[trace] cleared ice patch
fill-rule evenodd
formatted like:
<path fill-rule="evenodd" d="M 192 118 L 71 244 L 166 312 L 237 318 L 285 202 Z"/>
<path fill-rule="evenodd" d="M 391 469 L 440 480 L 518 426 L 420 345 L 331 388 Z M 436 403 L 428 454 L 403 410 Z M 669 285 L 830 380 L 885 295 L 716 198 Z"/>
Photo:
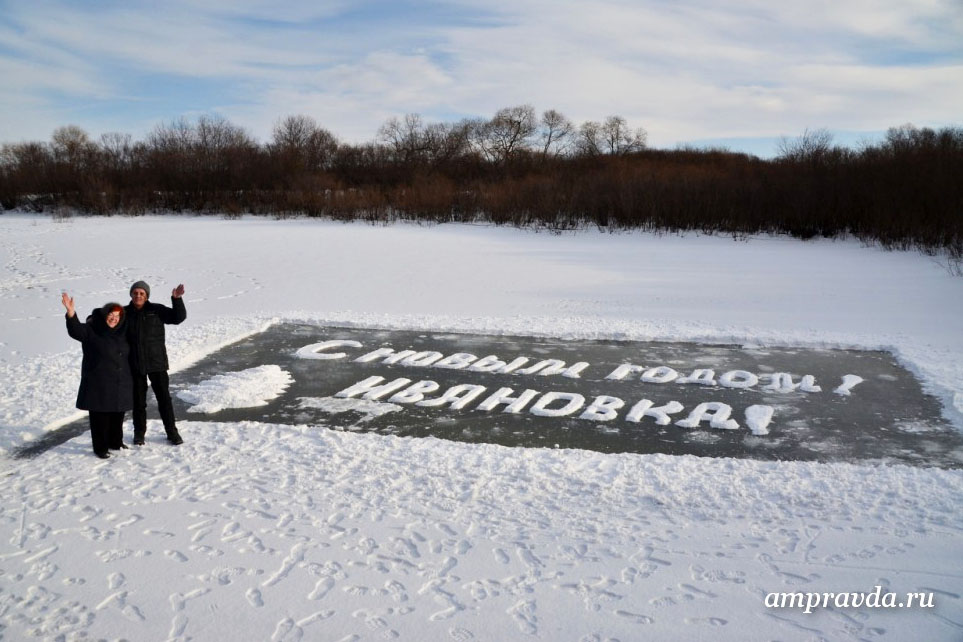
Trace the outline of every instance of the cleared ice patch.
<path fill-rule="evenodd" d="M 718 444 L 723 438 L 716 432 L 711 432 L 703 431 L 701 432 L 694 432 L 688 437 L 690 442 L 702 444 Z"/>
<path fill-rule="evenodd" d="M 327 397 L 298 397 L 300 409 L 317 409 L 330 414 L 338 414 L 351 411 L 366 415 L 361 421 L 368 421 L 374 418 L 393 412 L 399 411 L 404 408 L 400 405 L 384 402 L 380 402 L 362 399 Z"/>
<path fill-rule="evenodd" d="M 900 431 L 905 433 L 916 434 L 938 431 L 939 428 L 926 422 L 912 421 L 907 421 L 905 422 L 899 422 L 895 424 L 895 428 Z"/>
<path fill-rule="evenodd" d="M 220 374 L 178 392 L 177 397 L 186 402 L 196 404 L 188 408 L 188 412 L 197 413 L 214 413 L 225 409 L 264 406 L 281 395 L 293 381 L 290 374 L 277 365 L 264 365 L 240 371 Z"/>

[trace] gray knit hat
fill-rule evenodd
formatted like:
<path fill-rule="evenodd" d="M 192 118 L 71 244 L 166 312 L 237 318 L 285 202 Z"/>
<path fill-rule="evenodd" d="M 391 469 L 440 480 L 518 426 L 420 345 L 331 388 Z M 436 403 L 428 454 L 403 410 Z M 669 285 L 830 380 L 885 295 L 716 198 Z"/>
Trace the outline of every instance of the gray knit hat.
<path fill-rule="evenodd" d="M 133 293 L 133 290 L 138 288 L 143 289 L 146 293 L 148 300 L 150 296 L 150 286 L 144 281 L 141 280 L 136 282 L 131 286 L 130 291 L 131 297 Z"/>

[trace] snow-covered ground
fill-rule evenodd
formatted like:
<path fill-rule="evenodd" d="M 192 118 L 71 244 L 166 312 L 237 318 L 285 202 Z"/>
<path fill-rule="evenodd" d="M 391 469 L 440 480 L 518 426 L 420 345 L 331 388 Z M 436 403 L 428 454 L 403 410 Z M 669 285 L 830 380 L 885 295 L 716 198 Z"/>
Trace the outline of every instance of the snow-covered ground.
<path fill-rule="evenodd" d="M 2 639 L 482 640 L 793 639 L 960 639 L 963 635 L 963 472 L 945 470 L 520 449 L 338 432 L 319 427 L 195 422 L 182 417 L 183 446 L 169 448 L 157 423 L 152 423 L 147 446 L 97 461 L 84 436 L 31 460 L 0 459 L 0 632 Z M 125 302 L 129 284 L 143 278 L 152 285 L 152 300 L 164 302 L 174 285 L 185 283 L 188 321 L 168 332 L 175 369 L 280 318 L 370 327 L 584 338 L 688 340 L 745 344 L 884 348 L 892 352 L 943 402 L 948 419 L 963 428 L 963 282 L 933 258 L 839 242 L 586 232 L 562 235 L 474 226 L 370 226 L 299 220 L 172 217 L 52 219 L 8 214 L 0 216 L 0 443 L 7 452 L 80 415 L 73 409 L 81 350 L 65 333 L 60 292 L 74 295 L 80 314 L 111 299 Z M 835 607 L 831 601 L 814 609 L 766 607 L 768 593 L 871 593 L 932 593 L 933 608 Z"/>

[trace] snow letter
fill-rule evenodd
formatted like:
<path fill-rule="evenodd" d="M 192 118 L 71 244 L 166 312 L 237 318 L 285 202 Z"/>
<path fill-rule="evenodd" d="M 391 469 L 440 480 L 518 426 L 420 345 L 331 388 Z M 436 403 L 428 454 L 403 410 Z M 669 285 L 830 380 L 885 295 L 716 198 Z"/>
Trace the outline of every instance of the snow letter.
<path fill-rule="evenodd" d="M 443 358 L 442 353 L 434 351 L 426 351 L 424 352 L 419 352 L 404 359 L 400 364 L 404 366 L 423 367 L 431 365 Z"/>
<path fill-rule="evenodd" d="M 638 373 L 643 371 L 644 367 L 631 364 L 621 364 L 614 370 L 604 378 L 608 380 L 623 380 L 627 375 Z"/>
<path fill-rule="evenodd" d="M 412 381 L 406 378 L 399 378 L 394 380 L 387 384 L 378 386 L 385 378 L 378 376 L 372 376 L 356 384 L 337 393 L 335 396 L 342 398 L 350 398 L 360 394 L 365 393 L 362 398 L 370 400 L 377 400 L 406 386 Z"/>
<path fill-rule="evenodd" d="M 846 396 L 850 396 L 852 387 L 853 388 L 865 380 L 858 375 L 848 374 L 843 376 L 842 384 L 833 391 L 836 394 Z"/>
<path fill-rule="evenodd" d="M 565 366 L 565 362 L 557 359 L 548 359 L 541 361 L 530 367 L 518 371 L 518 374 L 536 374 L 540 376 L 550 376 L 560 374 L 566 377 L 573 378 L 580 378 L 579 373 L 589 365 L 587 362 L 578 362 L 567 368 Z"/>
<path fill-rule="evenodd" d="M 738 429 L 739 425 L 738 422 L 729 418 L 732 410 L 731 406 L 720 402 L 706 402 L 698 405 L 690 414 L 686 419 L 675 422 L 675 425 L 686 428 L 697 428 L 702 421 L 709 420 L 711 427 L 717 429 L 724 429 L 731 430 Z"/>
<path fill-rule="evenodd" d="M 719 378 L 719 384 L 724 387 L 729 388 L 749 388 L 757 384 L 759 380 L 757 376 L 750 372 L 742 370 L 733 370 L 725 373 Z"/>
<path fill-rule="evenodd" d="M 387 400 L 390 402 L 395 403 L 409 404 L 418 402 L 424 399 L 424 393 L 431 393 L 437 391 L 440 385 L 433 381 L 428 380 L 424 381 L 420 381 L 395 394 Z"/>
<path fill-rule="evenodd" d="M 496 372 L 500 374 L 506 374 L 511 373 L 529 361 L 528 357 L 517 357 L 509 363 L 503 367 L 498 369 Z"/>
<path fill-rule="evenodd" d="M 435 363 L 433 367 L 451 369 L 463 369 L 473 362 L 477 360 L 477 356 L 469 353 L 455 353 Z"/>
<path fill-rule="evenodd" d="M 539 373 L 540 370 L 560 367 L 564 367 L 565 363 L 566 362 L 555 359 L 549 359 L 540 361 L 533 365 L 521 370 L 518 370 L 518 374 L 545 374 L 544 372 Z"/>
<path fill-rule="evenodd" d="M 620 398 L 604 395 L 599 395 L 578 418 L 593 421 L 610 421 L 616 418 L 618 409 L 622 408 L 625 402 Z"/>
<path fill-rule="evenodd" d="M 365 363 L 373 361 L 380 358 L 395 354 L 394 348 L 385 347 L 383 348 L 379 348 L 371 352 L 361 356 L 355 359 L 355 362 Z M 398 360 L 414 354 L 414 351 L 409 350 L 401 353 L 390 363 L 394 363 Z"/>
<path fill-rule="evenodd" d="M 477 361 L 469 367 L 469 370 L 475 372 L 494 372 L 506 366 L 505 362 L 501 360 L 495 355 L 487 355 Z"/>
<path fill-rule="evenodd" d="M 323 360 L 344 358 L 347 353 L 322 353 L 322 351 L 332 348 L 339 347 L 349 347 L 360 348 L 364 346 L 360 343 L 353 340 L 330 340 L 302 347 L 296 352 L 295 356 L 303 359 L 316 359 Z"/>
<path fill-rule="evenodd" d="M 391 355 L 384 359 L 381 363 L 388 364 L 395 364 L 416 354 L 416 351 L 409 349 L 408 350 L 404 350 Z"/>
<path fill-rule="evenodd" d="M 802 385 L 793 383 L 791 373 L 772 373 L 768 375 L 771 379 L 771 383 L 761 389 L 781 393 L 786 393 L 793 392 Z"/>
<path fill-rule="evenodd" d="M 575 393 L 553 392 L 548 392 L 541 397 L 531 408 L 530 413 L 537 416 L 548 417 L 560 417 L 572 414 L 584 405 L 585 399 L 581 394 Z M 567 400 L 566 405 L 558 409 L 548 409 L 547 407 L 555 401 L 560 400 Z"/>
<path fill-rule="evenodd" d="M 714 370 L 710 369 L 694 369 L 692 374 L 686 377 L 682 377 L 677 380 L 677 383 L 682 384 L 690 384 L 708 385 L 712 386 L 716 385 L 716 381 L 714 378 Z"/>
<path fill-rule="evenodd" d="M 626 417 L 627 421 L 639 423 L 644 416 L 648 416 L 654 418 L 656 423 L 663 426 L 670 424 L 671 420 L 669 415 L 677 413 L 683 410 L 683 405 L 676 401 L 671 401 L 662 406 L 653 408 L 653 402 L 647 399 L 643 399 L 634 405 Z"/>
<path fill-rule="evenodd" d="M 460 384 L 449 388 L 441 397 L 434 399 L 430 399 L 417 402 L 416 405 L 430 407 L 442 406 L 450 403 L 450 409 L 459 410 L 463 408 L 486 390 L 485 386 L 470 384 Z"/>
<path fill-rule="evenodd" d="M 774 410 L 771 406 L 765 405 L 753 405 L 746 408 L 745 412 L 746 422 L 748 427 L 754 435 L 765 435 L 769 434 L 768 426 L 774 414 Z"/>
<path fill-rule="evenodd" d="M 678 372 L 670 367 L 664 366 L 659 366 L 645 371 L 641 377 L 641 381 L 648 383 L 667 383 L 675 380 L 678 376 Z"/>
<path fill-rule="evenodd" d="M 792 392 L 798 389 L 804 392 L 813 393 L 821 391 L 821 387 L 815 384 L 815 378 L 811 375 L 805 375 L 801 378 L 800 383 L 793 383 L 792 376 L 790 373 L 773 373 L 768 375 L 772 380 L 770 384 L 761 389 L 781 393 L 787 393 Z"/>
<path fill-rule="evenodd" d="M 538 374 L 543 375 L 551 375 L 560 374 L 565 377 L 570 378 L 580 378 L 580 374 L 584 369 L 590 365 L 588 362 L 577 362 L 566 368 L 564 368 L 564 363 L 557 368 L 549 368 Z"/>
<path fill-rule="evenodd" d="M 498 390 L 479 404 L 476 409 L 481 411 L 488 412 L 492 410 L 499 405 L 505 404 L 507 406 L 502 412 L 515 414 L 521 412 L 527 404 L 538 395 L 537 391 L 529 389 L 526 390 L 517 397 L 510 396 L 514 389 L 507 387 L 503 387 Z"/>

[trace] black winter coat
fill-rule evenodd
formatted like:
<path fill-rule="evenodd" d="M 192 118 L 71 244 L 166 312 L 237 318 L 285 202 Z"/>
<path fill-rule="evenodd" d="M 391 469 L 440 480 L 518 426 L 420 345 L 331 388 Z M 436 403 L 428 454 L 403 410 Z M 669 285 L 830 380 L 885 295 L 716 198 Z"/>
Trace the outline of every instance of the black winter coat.
<path fill-rule="evenodd" d="M 171 297 L 173 307 L 169 308 L 161 304 L 146 302 L 140 310 L 129 304 L 125 307 L 125 315 L 127 323 L 127 337 L 130 347 L 130 365 L 132 372 L 143 375 L 152 372 L 166 371 L 169 367 L 164 324 L 179 324 L 186 319 L 186 309 L 182 298 Z"/>
<path fill-rule="evenodd" d="M 128 358 L 129 348 L 126 338 L 126 329 L 124 319 L 113 329 L 107 326 L 104 311 L 98 308 L 87 319 L 87 323 L 81 323 L 76 314 L 66 319 L 68 335 L 82 343 L 83 355 L 80 384 L 76 404 L 79 409 L 98 412 L 123 412 L 133 408 L 133 385 Z"/>

